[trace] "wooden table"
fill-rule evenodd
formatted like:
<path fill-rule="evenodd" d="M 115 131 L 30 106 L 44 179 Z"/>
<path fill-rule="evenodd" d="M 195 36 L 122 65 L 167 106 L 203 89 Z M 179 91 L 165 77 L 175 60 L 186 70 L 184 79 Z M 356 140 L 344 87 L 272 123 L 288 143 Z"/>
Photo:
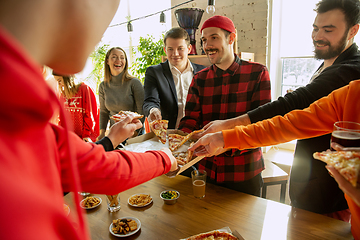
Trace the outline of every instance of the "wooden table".
<path fill-rule="evenodd" d="M 185 238 L 196 234 L 226 227 L 230 227 L 231 231 L 237 230 L 246 240 L 269 239 L 302 239 L 352 239 L 350 224 L 303 210 L 294 208 L 284 204 L 245 194 L 210 184 L 206 185 L 206 196 L 202 199 L 193 198 L 191 179 L 183 176 L 178 176 L 174 178 L 169 178 L 165 176 L 161 176 L 150 181 L 121 193 L 121 210 L 115 213 L 109 213 L 106 207 L 106 199 L 104 195 L 99 195 L 104 202 L 97 208 L 86 212 L 92 240 L 109 239 L 119 239 L 109 234 L 109 227 L 113 219 L 129 216 L 138 218 L 141 222 L 141 230 L 126 239 L 164 239 L 164 240 Z M 136 193 L 150 193 L 153 198 L 153 203 L 143 208 L 134 208 L 127 204 L 127 198 Z M 159 196 L 160 192 L 169 189 L 174 189 L 179 191 L 181 195 L 176 205 L 165 205 Z M 65 200 L 73 211 L 72 198 L 72 193 L 66 196 Z"/>

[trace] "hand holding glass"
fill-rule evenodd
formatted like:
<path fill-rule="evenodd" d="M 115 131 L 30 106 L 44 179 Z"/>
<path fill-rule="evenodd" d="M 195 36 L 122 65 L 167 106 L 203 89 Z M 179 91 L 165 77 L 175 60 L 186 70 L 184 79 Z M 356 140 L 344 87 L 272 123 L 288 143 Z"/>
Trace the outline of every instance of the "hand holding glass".
<path fill-rule="evenodd" d="M 334 123 L 334 125 L 333 130 L 331 138 L 331 142 L 335 142 L 344 147 L 360 147 L 360 123 L 351 122 L 347 121 L 341 121 Z"/>

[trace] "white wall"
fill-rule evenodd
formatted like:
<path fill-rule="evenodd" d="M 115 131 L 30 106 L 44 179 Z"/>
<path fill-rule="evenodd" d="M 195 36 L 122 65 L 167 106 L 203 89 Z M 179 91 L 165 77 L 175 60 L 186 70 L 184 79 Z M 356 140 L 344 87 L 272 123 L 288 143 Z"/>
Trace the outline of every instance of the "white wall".
<path fill-rule="evenodd" d="M 268 12 L 268 0 L 218 0 L 214 2 L 216 7 L 215 15 L 223 15 L 228 17 L 233 20 L 234 23 L 237 30 L 238 40 L 237 39 L 238 47 L 237 52 L 251 52 L 255 53 L 255 61 L 266 65 L 267 46 Z M 206 9 L 208 0 L 196 0 L 178 8 L 200 8 L 204 10 Z M 201 54 L 200 45 L 200 32 L 199 29 L 196 33 L 197 49 L 197 53 Z M 171 14 L 173 27 L 179 27 L 175 17 L 174 12 L 177 9 L 173 9 Z M 199 26 L 200 29 L 205 20 L 212 16 L 205 11 Z M 184 0 L 171 0 L 171 5 L 173 6 L 185 2 Z"/>

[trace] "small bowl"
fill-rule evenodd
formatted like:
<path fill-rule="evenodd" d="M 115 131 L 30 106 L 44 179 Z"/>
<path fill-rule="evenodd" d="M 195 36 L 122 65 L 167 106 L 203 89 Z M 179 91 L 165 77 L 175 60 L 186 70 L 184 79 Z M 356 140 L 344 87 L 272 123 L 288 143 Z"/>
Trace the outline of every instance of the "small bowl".
<path fill-rule="evenodd" d="M 180 193 L 178 191 L 174 190 L 164 190 L 166 191 L 162 191 L 160 194 L 160 198 L 163 199 L 165 204 L 171 205 L 175 204 L 180 196 Z M 171 199 L 167 199 L 163 197 L 162 196 L 163 193 L 170 192 L 168 191 L 172 191 L 176 192 L 177 196 L 176 198 Z"/>

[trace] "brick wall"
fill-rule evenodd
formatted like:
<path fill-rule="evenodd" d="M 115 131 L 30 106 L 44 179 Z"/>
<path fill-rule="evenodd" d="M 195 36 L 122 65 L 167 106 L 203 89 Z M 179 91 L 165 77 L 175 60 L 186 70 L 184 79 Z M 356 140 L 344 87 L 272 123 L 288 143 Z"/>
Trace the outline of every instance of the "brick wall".
<path fill-rule="evenodd" d="M 228 17 L 233 20 L 234 23 L 237 30 L 237 52 L 251 52 L 255 53 L 255 61 L 266 65 L 266 60 L 268 41 L 268 0 L 255 0 L 251 1 L 247 0 L 215 0 L 216 15 L 223 15 Z M 197 0 L 181 6 L 175 9 L 171 10 L 172 20 L 172 26 L 177 27 L 179 26 L 175 17 L 174 11 L 179 8 L 199 8 L 206 10 L 208 0 Z M 196 39 L 197 53 L 201 54 L 200 45 L 200 30 L 196 30 Z M 200 28 L 205 20 L 212 16 L 205 12 L 202 17 L 199 27 Z M 184 2 L 185 0 L 171 0 L 171 7 Z"/>

